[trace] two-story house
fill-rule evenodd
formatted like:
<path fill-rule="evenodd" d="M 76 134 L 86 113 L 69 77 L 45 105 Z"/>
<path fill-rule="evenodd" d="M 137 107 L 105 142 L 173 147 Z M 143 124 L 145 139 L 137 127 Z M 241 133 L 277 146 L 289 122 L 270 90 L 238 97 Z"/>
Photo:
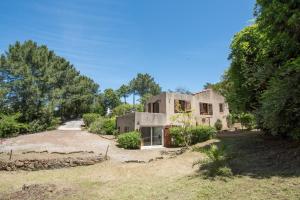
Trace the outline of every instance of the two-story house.
<path fill-rule="evenodd" d="M 137 130 L 141 132 L 141 143 L 142 147 L 148 147 L 162 146 L 169 147 L 170 145 L 169 127 L 178 125 L 172 119 L 173 116 L 182 111 L 187 111 L 192 112 L 192 118 L 194 125 L 207 125 L 214 126 L 215 122 L 219 119 L 221 120 L 223 129 L 227 129 L 226 117 L 229 113 L 228 106 L 223 96 L 211 89 L 208 89 L 201 92 L 193 94 L 185 94 L 164 92 L 149 99 L 145 105 L 145 112 L 135 112 L 126 114 L 117 118 L 117 127 L 120 133 L 122 133 Z"/>

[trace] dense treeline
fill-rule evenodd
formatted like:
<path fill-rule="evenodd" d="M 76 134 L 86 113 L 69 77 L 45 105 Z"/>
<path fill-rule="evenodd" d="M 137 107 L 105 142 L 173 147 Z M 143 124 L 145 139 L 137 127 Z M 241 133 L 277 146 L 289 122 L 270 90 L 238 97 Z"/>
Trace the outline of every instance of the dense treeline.
<path fill-rule="evenodd" d="M 47 129 L 48 126 L 59 121 L 57 117 L 63 120 L 81 116 L 82 113 L 89 112 L 93 103 L 95 95 L 97 94 L 99 86 L 89 78 L 80 74 L 70 63 L 63 58 L 58 56 L 44 45 L 40 46 L 32 41 L 27 41 L 23 43 L 17 42 L 13 45 L 10 45 L 7 52 L 1 56 L 0 67 L 0 78 L 1 90 L 0 94 L 1 110 L 1 114 L 11 115 L 19 112 L 18 121 L 24 123 L 28 123 L 33 132 Z"/>
<path fill-rule="evenodd" d="M 282 1 L 280 0 L 257 0 L 255 12 L 256 20 L 254 24 L 245 28 L 240 32 L 235 35 L 231 45 L 231 52 L 230 56 L 231 64 L 229 69 L 224 75 L 223 81 L 215 86 L 225 95 L 232 111 L 236 113 L 243 112 L 250 112 L 256 115 L 258 127 L 274 135 L 290 136 L 296 138 L 300 138 L 300 2 L 291 0 Z"/>

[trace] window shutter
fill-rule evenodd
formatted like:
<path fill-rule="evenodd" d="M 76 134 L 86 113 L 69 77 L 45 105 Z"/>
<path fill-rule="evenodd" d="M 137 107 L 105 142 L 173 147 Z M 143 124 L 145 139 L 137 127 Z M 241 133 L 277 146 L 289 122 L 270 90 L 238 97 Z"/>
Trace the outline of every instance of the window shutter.
<path fill-rule="evenodd" d="M 174 112 L 177 113 L 179 112 L 179 108 L 180 104 L 179 106 L 179 100 L 174 100 Z"/>
<path fill-rule="evenodd" d="M 186 111 L 191 111 L 191 102 L 187 101 L 186 102 Z"/>
<path fill-rule="evenodd" d="M 213 113 L 212 104 L 208 104 L 208 113 L 209 115 L 213 115 Z"/>

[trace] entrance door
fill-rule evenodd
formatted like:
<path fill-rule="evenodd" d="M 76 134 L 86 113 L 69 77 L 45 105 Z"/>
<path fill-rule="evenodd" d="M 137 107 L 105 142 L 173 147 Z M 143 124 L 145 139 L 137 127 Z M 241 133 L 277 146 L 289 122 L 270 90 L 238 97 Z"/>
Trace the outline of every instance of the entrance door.
<path fill-rule="evenodd" d="M 162 145 L 163 143 L 163 128 L 161 127 L 142 127 L 141 130 L 141 134 L 144 146 L 149 146 Z"/>

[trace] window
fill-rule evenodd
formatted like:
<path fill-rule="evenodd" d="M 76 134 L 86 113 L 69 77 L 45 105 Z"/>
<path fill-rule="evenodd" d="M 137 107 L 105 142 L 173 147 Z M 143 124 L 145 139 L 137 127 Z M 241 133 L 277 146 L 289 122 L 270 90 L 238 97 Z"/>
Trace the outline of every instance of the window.
<path fill-rule="evenodd" d="M 124 127 L 124 132 L 126 132 L 124 133 L 129 132 L 129 127 L 125 126 L 127 127 Z"/>
<path fill-rule="evenodd" d="M 153 113 L 159 113 L 159 104 L 160 103 L 157 102 L 153 103 Z"/>
<path fill-rule="evenodd" d="M 219 112 L 222 112 L 220 113 L 224 112 L 224 104 L 223 103 L 219 103 Z"/>
<path fill-rule="evenodd" d="M 200 103 L 200 114 L 203 115 L 212 115 L 213 113 L 213 111 L 212 104 L 204 103 Z"/>
<path fill-rule="evenodd" d="M 186 112 L 191 111 L 191 103 L 189 101 L 181 100 L 174 100 L 174 112 L 177 113 L 182 112 Z"/>

